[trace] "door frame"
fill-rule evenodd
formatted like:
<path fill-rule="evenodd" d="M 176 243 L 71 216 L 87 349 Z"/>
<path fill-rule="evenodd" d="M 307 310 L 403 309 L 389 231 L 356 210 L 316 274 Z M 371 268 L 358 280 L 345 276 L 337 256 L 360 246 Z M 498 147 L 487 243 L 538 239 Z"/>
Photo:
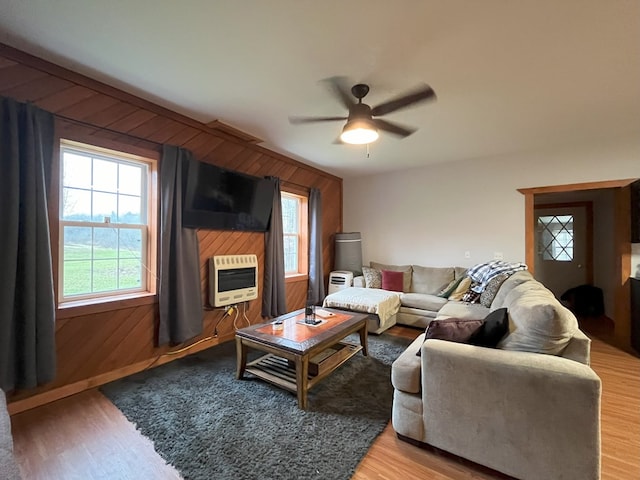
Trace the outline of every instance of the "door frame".
<path fill-rule="evenodd" d="M 516 189 L 525 196 L 525 261 L 533 275 L 534 274 L 535 248 L 535 224 L 534 219 L 535 195 L 546 193 L 560 193 L 599 189 L 614 189 L 615 201 L 614 221 L 615 221 L 614 237 L 616 256 L 614 323 L 614 340 L 616 345 L 626 350 L 630 349 L 631 322 L 630 316 L 631 236 L 630 185 L 639 178 L 630 178 L 626 179 L 579 183 Z"/>

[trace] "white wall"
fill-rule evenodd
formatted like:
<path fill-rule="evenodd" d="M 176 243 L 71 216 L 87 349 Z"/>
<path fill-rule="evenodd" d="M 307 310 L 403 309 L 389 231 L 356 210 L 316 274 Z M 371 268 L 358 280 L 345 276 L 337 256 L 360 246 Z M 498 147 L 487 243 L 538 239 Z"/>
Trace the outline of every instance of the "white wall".
<path fill-rule="evenodd" d="M 494 252 L 502 252 L 506 261 L 524 261 L 524 196 L 516 190 L 521 188 L 640 177 L 640 138 L 627 138 L 615 142 L 485 159 L 475 159 L 452 163 L 445 163 L 392 173 L 344 179 L 344 231 L 360 231 L 363 239 L 363 260 L 366 265 L 371 260 L 388 263 L 409 263 L 430 266 L 471 265 L 493 259 Z M 464 258 L 464 251 L 471 251 L 471 258 Z"/>

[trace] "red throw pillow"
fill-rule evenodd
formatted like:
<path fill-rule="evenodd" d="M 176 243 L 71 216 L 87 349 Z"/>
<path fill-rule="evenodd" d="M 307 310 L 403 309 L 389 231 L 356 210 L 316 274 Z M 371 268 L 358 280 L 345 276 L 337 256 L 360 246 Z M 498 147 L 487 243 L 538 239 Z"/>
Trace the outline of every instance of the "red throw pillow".
<path fill-rule="evenodd" d="M 403 292 L 403 280 L 404 272 L 382 270 L 382 289 L 391 291 Z"/>

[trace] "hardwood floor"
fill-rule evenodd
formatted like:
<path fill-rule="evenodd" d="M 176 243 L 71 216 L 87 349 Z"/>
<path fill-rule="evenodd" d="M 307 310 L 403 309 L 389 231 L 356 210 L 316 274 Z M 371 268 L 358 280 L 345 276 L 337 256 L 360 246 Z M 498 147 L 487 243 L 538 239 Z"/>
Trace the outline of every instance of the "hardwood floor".
<path fill-rule="evenodd" d="M 179 479 L 180 475 L 154 452 L 150 441 L 138 433 L 133 425 L 97 390 L 91 390 L 38 408 L 14 415 L 12 419 L 16 456 L 25 480 L 76 479 Z M 640 359 L 594 338 L 592 346 L 592 366 L 603 381 L 602 410 L 602 480 L 635 480 L 640 478 Z M 437 480 L 477 479 L 484 480 L 494 478 L 486 470 L 448 456 L 421 449 L 398 439 L 390 424 L 376 440 L 353 476 L 354 480 L 432 479 Z M 418 330 L 399 326 L 392 328 L 391 333 L 409 338 L 417 337 Z"/>

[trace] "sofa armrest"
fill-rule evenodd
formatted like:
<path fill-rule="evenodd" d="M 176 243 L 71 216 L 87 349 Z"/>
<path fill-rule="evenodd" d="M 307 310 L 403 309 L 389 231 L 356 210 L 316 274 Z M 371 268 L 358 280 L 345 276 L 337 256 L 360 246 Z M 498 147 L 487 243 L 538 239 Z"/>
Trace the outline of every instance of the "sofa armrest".
<path fill-rule="evenodd" d="M 7 410 L 5 393 L 0 389 L 0 478 L 10 480 L 18 480 L 21 478 L 18 466 L 14 457 L 10 418 Z"/>
<path fill-rule="evenodd" d="M 597 479 L 600 472 L 600 408 L 601 380 L 589 366 L 567 359 L 550 355 L 492 349 L 438 340 L 427 340 L 421 348 L 421 376 L 426 442 L 438 447 L 508 474 L 522 478 L 522 472 L 528 472 L 527 478 Z"/>
<path fill-rule="evenodd" d="M 364 276 L 355 276 L 353 280 L 353 285 L 351 286 L 356 287 L 365 288 L 366 286 Z"/>

